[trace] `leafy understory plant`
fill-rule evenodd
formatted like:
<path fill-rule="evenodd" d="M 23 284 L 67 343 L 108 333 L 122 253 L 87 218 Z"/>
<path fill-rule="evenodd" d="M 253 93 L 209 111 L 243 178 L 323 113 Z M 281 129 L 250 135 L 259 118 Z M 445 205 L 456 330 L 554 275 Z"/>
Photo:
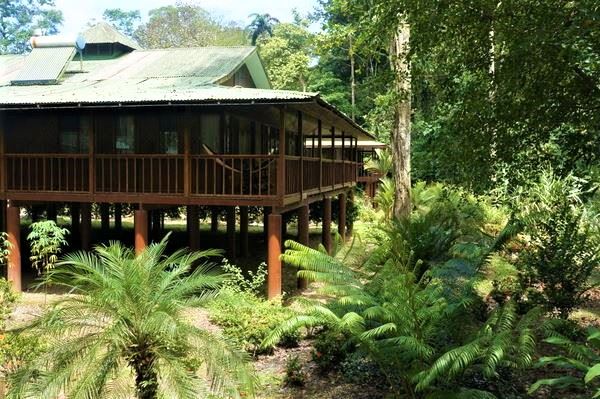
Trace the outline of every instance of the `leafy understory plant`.
<path fill-rule="evenodd" d="M 68 255 L 45 274 L 42 283 L 63 287 L 72 294 L 53 303 L 43 315 L 23 328 L 24 332 L 34 334 L 48 343 L 44 350 L 11 375 L 8 398 L 54 398 L 64 396 L 71 399 L 86 398 L 136 397 L 140 399 L 218 397 L 238 398 L 253 396 L 255 379 L 247 363 L 247 356 L 233 348 L 227 340 L 191 323 L 188 310 L 205 305 L 217 292 L 224 278 L 214 270 L 216 265 L 206 262 L 209 257 L 220 255 L 220 251 L 189 252 L 182 250 L 166 254 L 168 234 L 160 243 L 149 245 L 139 256 L 118 242 L 96 247 L 93 252 L 79 252 Z"/>
<path fill-rule="evenodd" d="M 600 386 L 597 379 L 600 375 L 600 330 L 590 327 L 586 342 L 582 343 L 576 343 L 565 337 L 560 335 L 555 335 L 548 338 L 544 341 L 560 349 L 565 354 L 540 358 L 536 365 L 538 367 L 543 367 L 552 366 L 570 372 L 569 374 L 551 378 L 540 379 L 531 386 L 528 393 L 532 394 L 544 386 L 559 390 L 575 388 L 581 390 L 589 389 L 594 391 L 593 399 L 600 397 Z"/>
<path fill-rule="evenodd" d="M 55 267 L 64 246 L 67 245 L 66 237 L 69 233 L 68 229 L 59 227 L 53 220 L 48 220 L 36 222 L 31 224 L 31 231 L 27 237 L 31 247 L 30 249 L 31 253 L 30 258 L 32 265 L 40 275 L 43 271 L 47 271 Z"/>
<path fill-rule="evenodd" d="M 459 318 L 472 302 L 468 295 L 453 301 L 447 299 L 443 284 L 439 279 L 424 277 L 417 279 L 413 269 L 410 257 L 389 257 L 377 265 L 370 264 L 370 270 L 348 268 L 341 260 L 289 240 L 282 261 L 300 268 L 299 277 L 322 283 L 321 294 L 329 298 L 327 303 L 304 300 L 298 301 L 302 308 L 298 315 L 287 320 L 272 332 L 262 345 L 273 345 L 285 334 L 301 328 L 321 327 L 330 332 L 347 337 L 353 346 L 367 353 L 379 366 L 396 395 L 412 397 L 439 394 L 443 397 L 494 397 L 486 392 L 463 388 L 456 384 L 467 370 L 482 370 L 485 375 L 493 376 L 500 366 L 523 367 L 530 363 L 534 345 L 532 324 L 536 315 L 521 319 L 517 316 L 514 303 L 510 303 L 496 310 L 474 336 L 464 344 L 440 345 L 451 325 L 461 322 Z M 441 390 L 447 385 L 456 387 L 452 390 Z"/>

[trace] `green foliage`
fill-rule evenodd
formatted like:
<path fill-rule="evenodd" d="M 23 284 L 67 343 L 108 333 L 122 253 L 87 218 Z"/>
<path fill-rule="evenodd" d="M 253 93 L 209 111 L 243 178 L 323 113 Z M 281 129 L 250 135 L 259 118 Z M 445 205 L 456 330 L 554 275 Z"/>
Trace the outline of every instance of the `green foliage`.
<path fill-rule="evenodd" d="M 313 35 L 308 29 L 308 22 L 299 20 L 295 23 L 280 23 L 274 26 L 272 36 L 262 36 L 257 42 L 261 58 L 264 62 L 267 71 L 273 88 L 280 89 L 306 91 L 309 72 L 309 64 L 311 60 L 311 54 Z"/>
<path fill-rule="evenodd" d="M 312 358 L 321 373 L 325 374 L 335 370 L 339 369 L 342 363 L 346 358 L 349 353 L 353 352 L 354 347 L 348 343 L 348 337 L 338 331 L 334 331 L 324 330 L 319 333 L 313 343 Z"/>
<path fill-rule="evenodd" d="M 454 323 L 463 323 L 460 328 L 464 329 L 465 318 L 463 311 L 471 302 L 469 295 L 447 296 L 443 279 L 425 277 L 418 279 L 414 272 L 418 265 L 412 265 L 410 255 L 399 253 L 375 254 L 361 270 L 350 269 L 340 260 L 288 240 L 282 260 L 286 263 L 300 268 L 298 275 L 310 281 L 317 281 L 324 284 L 319 293 L 330 299 L 327 303 L 304 301 L 301 313 L 279 326 L 264 342 L 265 346 L 273 345 L 283 334 L 302 328 L 324 327 L 334 336 L 348 337 L 344 345 L 355 345 L 377 363 L 394 390 L 413 394 L 417 391 L 435 392 L 437 382 L 460 381 L 460 375 L 468 369 L 483 370 L 485 375 L 493 376 L 499 366 L 523 367 L 530 362 L 533 349 L 533 336 L 532 325 L 535 313 L 519 320 L 514 305 L 510 303 L 494 312 L 475 335 L 461 345 L 451 339 L 459 335 L 450 332 Z M 391 251 L 399 248 L 392 245 L 386 250 Z M 340 361 L 332 356 L 331 364 Z M 344 346 L 337 344 L 328 347 L 339 348 Z"/>
<path fill-rule="evenodd" d="M 9 332 L 2 336 L 0 340 L 0 371 L 4 376 L 11 375 L 30 362 L 34 361 L 37 356 L 47 350 L 46 346 L 41 337 L 26 332 L 20 333 Z"/>
<path fill-rule="evenodd" d="M 54 268 L 62 251 L 62 247 L 67 245 L 66 236 L 69 232 L 66 228 L 61 228 L 52 220 L 36 222 L 31 224 L 31 231 L 27 237 L 31 247 L 30 249 L 32 266 L 41 274 L 42 271 L 47 271 Z"/>
<path fill-rule="evenodd" d="M 13 310 L 15 304 L 19 296 L 12 290 L 10 282 L 3 278 L 0 278 L 0 331 L 4 331 L 6 327 L 6 321 L 10 316 Z"/>
<path fill-rule="evenodd" d="M 117 242 L 95 248 L 93 252 L 80 252 L 67 255 L 56 267 L 48 272 L 41 284 L 60 286 L 73 293 L 53 303 L 44 314 L 22 329 L 25 333 L 36 335 L 49 344 L 45 350 L 11 375 L 9 397 L 56 397 L 62 394 L 71 398 L 103 398 L 120 391 L 123 396 L 145 398 L 163 397 L 195 398 L 213 393 L 218 396 L 237 397 L 253 394 L 254 379 L 243 354 L 233 349 L 227 341 L 190 323 L 188 311 L 204 304 L 215 295 L 223 278 L 214 271 L 214 265 L 203 261 L 208 257 L 219 255 L 219 251 L 187 252 L 181 249 L 169 255 L 165 254 L 167 237 L 159 243 L 150 245 L 139 256 Z"/>
<path fill-rule="evenodd" d="M 54 0 L 12 0 L 0 2 L 0 54 L 11 53 L 16 53 L 18 54 L 26 52 L 28 47 L 28 41 L 36 29 L 41 29 L 44 34 L 49 35 L 56 34 L 63 21 L 63 17 L 62 12 L 54 8 L 55 4 Z"/>
<path fill-rule="evenodd" d="M 592 391 L 594 398 L 600 397 L 600 385 L 597 379 L 600 374 L 600 330 L 591 327 L 588 333 L 587 340 L 582 343 L 574 342 L 561 335 L 554 335 L 546 339 L 545 342 L 555 347 L 559 348 L 562 353 L 558 355 L 540 358 L 536 364 L 537 367 L 550 367 L 561 370 L 564 374 L 556 377 L 540 379 L 530 387 L 528 392 L 531 394 L 545 386 L 551 388 L 553 392 L 569 389 L 588 390 Z"/>
<path fill-rule="evenodd" d="M 597 221 L 588 211 L 581 201 L 582 193 L 581 183 L 573 177 L 562 179 L 556 177 L 551 173 L 544 173 L 527 193 L 527 198 L 516 205 L 520 208 L 520 217 L 525 225 L 523 242 L 524 248 L 520 254 L 517 266 L 521 272 L 520 277 L 525 302 L 537 304 L 543 304 L 551 311 L 556 311 L 565 319 L 573 308 L 579 305 L 584 299 L 585 294 L 591 287 L 590 276 L 600 263 L 600 238 L 597 228 Z"/>
<path fill-rule="evenodd" d="M 272 17 L 269 13 L 263 14 L 254 13 L 249 16 L 253 18 L 251 23 L 245 28 L 250 31 L 251 43 L 253 46 L 257 44 L 257 40 L 263 35 L 268 34 L 269 36 L 273 36 L 273 29 L 274 25 L 279 23 L 279 19 Z"/>
<path fill-rule="evenodd" d="M 103 13 L 103 19 L 115 26 L 119 31 L 128 36 L 132 37 L 134 33 L 136 26 L 141 20 L 140 10 L 134 10 L 126 11 L 122 9 L 118 8 L 113 8 L 111 9 L 105 9 Z"/>
<path fill-rule="evenodd" d="M 271 352 L 275 346 L 261 347 L 262 342 L 272 329 L 293 314 L 292 310 L 282 306 L 278 300 L 267 301 L 259 297 L 265 282 L 267 272 L 265 264 L 261 264 L 255 273 L 249 272 L 249 278 L 245 278 L 240 268 L 225 262 L 221 267 L 228 275 L 218 296 L 212 300 L 209 306 L 210 314 L 210 320 L 222 328 L 224 335 L 230 339 L 240 348 L 254 355 Z M 282 340 L 282 346 L 297 346 L 300 335 L 294 332 L 286 335 Z"/>
<path fill-rule="evenodd" d="M 216 46 L 221 45 L 225 46 L 242 45 L 247 45 L 246 31 L 232 22 L 221 21 L 199 6 L 192 4 L 181 3 L 181 4 L 165 6 L 149 11 L 149 21 L 137 27 L 133 37 L 145 48 L 156 48 Z"/>
<path fill-rule="evenodd" d="M 306 373 L 302 370 L 302 365 L 298 356 L 289 356 L 286 362 L 285 371 L 284 383 L 289 386 L 299 387 L 304 385 L 306 380 Z"/>

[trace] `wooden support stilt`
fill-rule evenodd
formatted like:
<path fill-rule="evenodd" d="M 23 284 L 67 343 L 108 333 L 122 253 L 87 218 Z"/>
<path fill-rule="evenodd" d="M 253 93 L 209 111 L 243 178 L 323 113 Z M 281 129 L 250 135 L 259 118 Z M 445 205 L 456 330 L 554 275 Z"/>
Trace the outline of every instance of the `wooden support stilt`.
<path fill-rule="evenodd" d="M 134 217 L 135 243 L 135 252 L 138 256 L 147 247 L 148 243 L 148 211 L 143 209 L 135 210 Z"/>
<path fill-rule="evenodd" d="M 267 292 L 269 300 L 275 298 L 282 294 L 282 266 L 280 258 L 281 252 L 281 225 L 282 219 L 281 214 L 275 213 L 270 213 L 268 216 L 268 254 L 267 258 L 268 276 L 268 287 Z"/>
<path fill-rule="evenodd" d="M 235 207 L 227 207 L 227 255 L 230 260 L 236 260 L 236 230 Z"/>
<path fill-rule="evenodd" d="M 240 252 L 242 257 L 247 257 L 249 253 L 248 236 L 248 227 L 249 223 L 248 208 L 247 206 L 241 206 L 240 209 Z"/>
<path fill-rule="evenodd" d="M 323 245 L 328 253 L 331 254 L 332 252 L 331 227 L 331 197 L 326 197 L 323 201 L 322 229 L 322 241 Z"/>
<path fill-rule="evenodd" d="M 90 250 L 91 246 L 91 204 L 87 203 L 81 203 L 81 231 L 80 235 L 81 239 L 81 248 L 84 250 Z"/>
<path fill-rule="evenodd" d="M 338 232 L 340 236 L 343 244 L 346 239 L 346 194 L 341 192 L 338 196 Z"/>
<path fill-rule="evenodd" d="M 71 203 L 69 207 L 70 212 L 71 224 L 71 230 L 70 234 L 73 244 L 78 245 L 80 242 L 80 207 L 79 203 Z"/>
<path fill-rule="evenodd" d="M 8 259 L 8 271 L 7 276 L 12 285 L 12 289 L 16 292 L 22 292 L 22 286 L 21 256 L 20 247 L 20 207 L 10 204 L 10 200 L 6 210 L 7 218 L 7 238 L 10 245 Z"/>
<path fill-rule="evenodd" d="M 353 236 L 354 221 L 347 221 L 347 227 L 346 236 L 351 237 Z M 351 207 L 355 206 L 354 205 L 354 190 L 350 190 L 348 194 L 348 203 L 351 204 Z"/>
<path fill-rule="evenodd" d="M 102 203 L 99 205 L 100 213 L 101 227 L 101 231 L 103 238 L 107 238 L 105 237 L 109 234 L 110 226 L 110 219 L 109 204 L 107 203 Z"/>
<path fill-rule="evenodd" d="M 200 237 L 199 214 L 199 210 L 198 206 L 194 205 L 188 205 L 186 211 L 187 209 L 187 226 L 189 238 L 189 248 L 193 251 L 199 250 L 200 246 Z"/>
<path fill-rule="evenodd" d="M 219 223 L 219 215 L 217 209 L 213 207 L 211 210 L 211 231 L 212 233 L 216 233 L 218 231 Z"/>
<path fill-rule="evenodd" d="M 56 205 L 55 203 L 51 203 L 47 205 L 46 212 L 46 216 L 47 220 L 51 220 L 55 222 L 57 221 L 57 210 Z"/>
<path fill-rule="evenodd" d="M 122 228 L 122 204 L 120 203 L 115 203 L 114 206 L 114 225 L 115 229 L 117 232 L 121 232 Z"/>
<path fill-rule="evenodd" d="M 298 235 L 297 239 L 299 243 L 309 247 L 309 205 L 305 205 L 298 208 Z M 304 278 L 298 278 L 297 283 L 297 287 L 300 289 L 307 289 L 308 283 Z"/>

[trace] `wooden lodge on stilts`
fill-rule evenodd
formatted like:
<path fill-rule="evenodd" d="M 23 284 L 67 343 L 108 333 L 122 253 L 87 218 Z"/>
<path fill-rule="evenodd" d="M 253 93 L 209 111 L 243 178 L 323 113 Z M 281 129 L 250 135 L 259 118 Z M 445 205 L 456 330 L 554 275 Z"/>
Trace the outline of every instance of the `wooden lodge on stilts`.
<path fill-rule="evenodd" d="M 102 228 L 108 228 L 108 204 L 115 204 L 115 225 L 121 226 L 121 204 L 134 204 L 135 249 L 139 252 L 149 243 L 149 211 L 168 206 L 187 206 L 189 247 L 196 249 L 200 245 L 198 206 L 228 207 L 228 231 L 235 230 L 235 207 L 240 207 L 241 234 L 247 234 L 248 206 L 258 206 L 270 209 L 265 221 L 268 232 L 268 297 L 281 295 L 282 213 L 298 212 L 299 240 L 308 244 L 308 204 L 323 200 L 323 242 L 330 249 L 331 200 L 335 197 L 340 201 L 340 232 L 344 235 L 346 194 L 358 183 L 358 140 L 372 140 L 370 135 L 315 93 L 272 90 L 255 47 L 220 47 L 144 50 L 108 25 L 101 23 L 84 33 L 86 46 L 47 38 L 34 38 L 31 54 L 0 56 L 0 198 L 3 202 L 1 218 L 12 246 L 7 274 L 17 290 L 21 290 L 20 208 L 34 204 L 70 203 L 73 234 L 77 234 L 82 248 L 90 248 L 91 203 L 99 204 Z M 322 146 L 325 140 L 340 142 L 340 146 Z"/>

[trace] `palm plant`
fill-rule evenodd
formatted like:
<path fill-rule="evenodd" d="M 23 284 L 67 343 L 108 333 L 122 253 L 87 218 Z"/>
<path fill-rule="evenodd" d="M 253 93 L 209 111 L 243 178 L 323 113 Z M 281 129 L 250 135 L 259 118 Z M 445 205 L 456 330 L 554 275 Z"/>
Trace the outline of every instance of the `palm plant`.
<path fill-rule="evenodd" d="M 251 41 L 252 45 L 256 45 L 258 38 L 262 35 L 266 33 L 272 36 L 273 34 L 273 28 L 275 24 L 279 23 L 278 19 L 273 17 L 267 13 L 263 14 L 253 13 L 248 17 L 253 18 L 251 23 L 246 27 L 250 31 Z"/>
<path fill-rule="evenodd" d="M 160 243 L 152 244 L 138 256 L 118 242 L 96 247 L 93 252 L 79 252 L 68 255 L 45 275 L 42 283 L 56 285 L 68 290 L 70 294 L 53 304 L 47 312 L 23 329 L 38 334 L 48 342 L 48 349 L 11 376 L 9 398 L 57 397 L 63 394 L 71 399 L 82 398 L 130 397 L 149 399 L 161 397 L 194 398 L 215 394 L 220 397 L 237 397 L 253 395 L 254 378 L 246 363 L 246 356 L 234 349 L 222 338 L 189 323 L 189 310 L 202 305 L 216 293 L 223 279 L 205 259 L 220 254 L 214 250 L 190 253 L 180 250 L 166 256 L 167 236 Z M 201 266 L 191 269 L 202 261 Z"/>

